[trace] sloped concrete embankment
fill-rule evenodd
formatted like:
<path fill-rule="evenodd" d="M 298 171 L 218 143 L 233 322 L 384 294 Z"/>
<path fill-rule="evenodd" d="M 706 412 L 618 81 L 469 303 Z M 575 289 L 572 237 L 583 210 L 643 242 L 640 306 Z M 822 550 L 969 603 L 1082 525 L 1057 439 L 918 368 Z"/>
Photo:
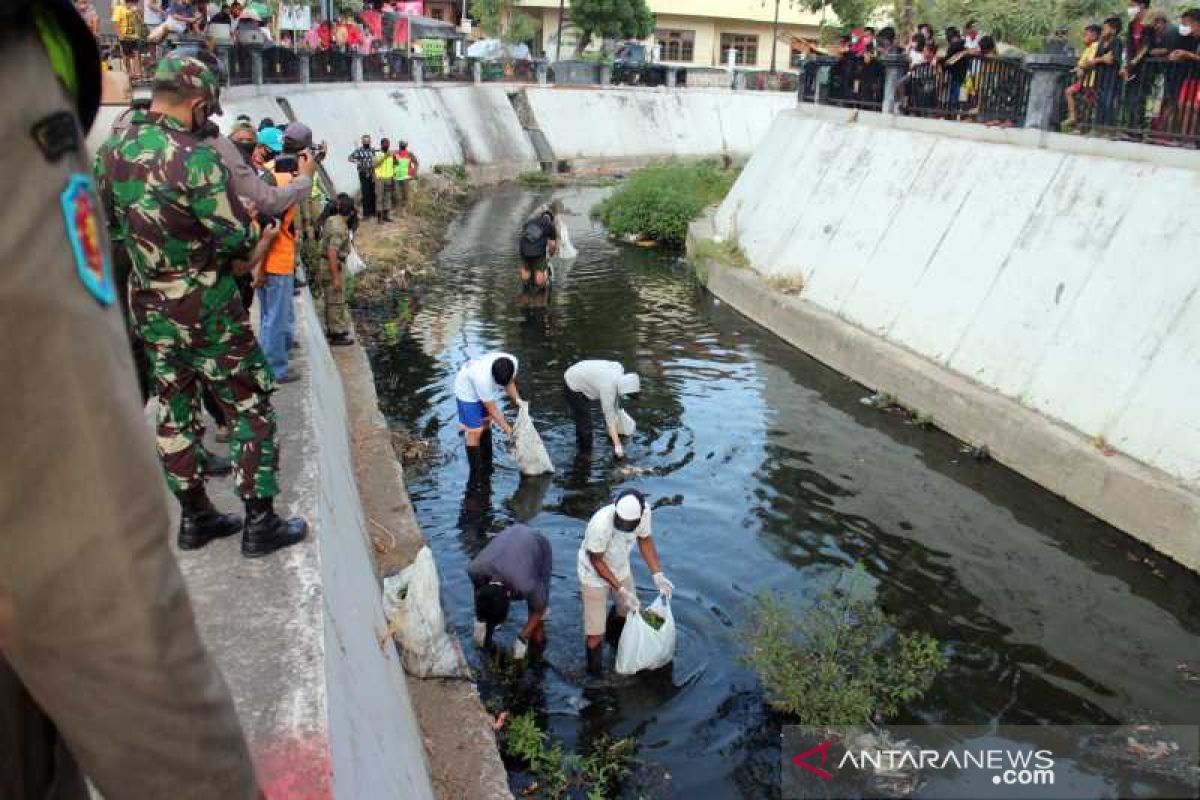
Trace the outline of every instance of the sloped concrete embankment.
<path fill-rule="evenodd" d="M 691 244 L 714 237 L 739 245 L 752 270 L 707 259 L 701 270 L 711 290 L 749 316 L 843 373 L 935 418 L 938 425 L 963 440 L 988 447 L 995 458 L 1193 569 L 1200 569 L 1200 425 L 1195 412 L 1200 383 L 1200 273 L 1190 267 L 1200 243 L 1193 221 L 1200 212 L 1200 155 L 1163 148 L 1073 139 L 1058 135 L 804 108 L 781 114 L 713 218 L 694 225 Z"/>
<path fill-rule="evenodd" d="M 358 192 L 356 168 L 346 160 L 363 133 L 370 133 L 377 144 L 382 137 L 407 140 L 426 171 L 436 165 L 463 166 L 477 182 L 505 180 L 553 163 L 581 169 L 628 168 L 661 158 L 725 157 L 743 162 L 766 134 L 776 113 L 796 105 L 793 94 L 709 89 L 581 88 L 529 87 L 517 85 L 428 85 L 368 83 L 319 85 L 277 85 L 234 87 L 223 91 L 224 129 L 240 114 L 286 122 L 293 115 L 311 126 L 317 139 L 329 142 L 331 153 L 324 166 L 338 191 Z M 106 106 L 88 142 L 95 149 L 120 109 Z M 541 139 L 543 153 L 535 148 L 532 137 Z"/>

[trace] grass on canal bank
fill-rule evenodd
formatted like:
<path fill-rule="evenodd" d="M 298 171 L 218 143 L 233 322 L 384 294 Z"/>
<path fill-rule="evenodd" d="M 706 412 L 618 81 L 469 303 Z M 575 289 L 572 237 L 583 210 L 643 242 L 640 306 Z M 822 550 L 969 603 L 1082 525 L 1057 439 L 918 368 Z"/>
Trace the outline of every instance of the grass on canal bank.
<path fill-rule="evenodd" d="M 737 178 L 738 171 L 713 160 L 695 162 L 669 161 L 653 165 L 634 173 L 594 210 L 594 214 L 614 236 L 649 239 L 680 247 L 686 239 L 688 226 L 706 207 L 723 199 Z"/>

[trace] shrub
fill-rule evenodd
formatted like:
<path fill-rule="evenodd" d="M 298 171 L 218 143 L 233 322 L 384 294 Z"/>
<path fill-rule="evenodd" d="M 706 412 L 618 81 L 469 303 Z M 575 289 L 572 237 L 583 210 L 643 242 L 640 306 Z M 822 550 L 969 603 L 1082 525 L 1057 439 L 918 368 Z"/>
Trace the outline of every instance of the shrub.
<path fill-rule="evenodd" d="M 565 753 L 560 743 L 551 743 L 549 737 L 538 724 L 532 711 L 509 717 L 504 726 L 504 751 L 508 756 L 525 764 L 538 783 L 531 789 L 543 798 L 558 798 L 569 796 L 577 789 L 586 790 L 588 798 L 602 798 L 619 796 L 620 782 L 631 773 L 636 742 L 631 738 L 615 739 L 603 734 L 594 742 L 588 755 L 584 756 Z"/>
<path fill-rule="evenodd" d="M 728 192 L 736 177 L 736 171 L 723 169 L 715 160 L 691 163 L 667 162 L 651 166 L 635 173 L 594 209 L 593 214 L 616 236 L 633 235 L 675 245 L 681 245 L 686 238 L 688 224 L 707 206 L 722 199 Z"/>
<path fill-rule="evenodd" d="M 757 671 L 771 706 L 796 717 L 801 724 L 820 726 L 856 725 L 895 715 L 903 704 L 920 698 L 948 663 L 935 638 L 923 633 L 896 633 L 894 624 L 875 603 L 873 598 L 861 596 L 866 573 L 861 566 L 844 574 L 812 604 L 798 609 L 773 593 L 760 594 L 751 603 L 749 620 L 738 636 L 746 649 L 742 659 Z"/>

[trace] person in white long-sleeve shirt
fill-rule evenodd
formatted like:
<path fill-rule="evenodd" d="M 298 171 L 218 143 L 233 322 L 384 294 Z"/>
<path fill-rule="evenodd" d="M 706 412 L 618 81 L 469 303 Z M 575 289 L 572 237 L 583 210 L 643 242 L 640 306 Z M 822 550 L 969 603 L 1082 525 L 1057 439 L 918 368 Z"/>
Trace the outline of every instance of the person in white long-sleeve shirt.
<path fill-rule="evenodd" d="M 570 367 L 564 374 L 564 394 L 575 419 L 577 447 L 581 453 L 590 453 L 592 446 L 593 432 L 590 409 L 590 402 L 599 401 L 604 417 L 606 430 L 612 443 L 616 458 L 623 458 L 624 454 L 619 423 L 621 411 L 619 399 L 637 394 L 640 390 L 640 379 L 636 373 L 626 373 L 620 362 L 601 360 L 583 360 Z"/>

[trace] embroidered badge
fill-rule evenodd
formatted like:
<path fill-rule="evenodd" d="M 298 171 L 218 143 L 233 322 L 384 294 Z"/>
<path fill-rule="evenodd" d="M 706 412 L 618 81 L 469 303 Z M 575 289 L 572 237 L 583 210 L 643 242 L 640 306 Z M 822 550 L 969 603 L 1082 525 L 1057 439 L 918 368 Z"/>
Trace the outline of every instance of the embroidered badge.
<path fill-rule="evenodd" d="M 60 198 L 68 234 L 76 263 L 77 272 L 84 285 L 95 298 L 105 305 L 109 305 L 115 300 L 115 289 L 111 261 L 100 226 L 98 201 L 91 179 L 84 174 L 74 174 L 70 179 Z"/>

